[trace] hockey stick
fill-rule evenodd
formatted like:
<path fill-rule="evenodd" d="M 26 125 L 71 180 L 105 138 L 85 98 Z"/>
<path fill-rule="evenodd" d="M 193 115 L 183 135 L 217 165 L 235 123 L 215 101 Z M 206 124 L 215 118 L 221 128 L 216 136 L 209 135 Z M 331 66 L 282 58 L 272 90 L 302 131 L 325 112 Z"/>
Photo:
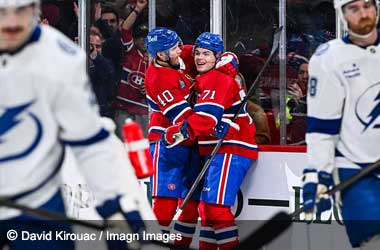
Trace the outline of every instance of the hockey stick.
<path fill-rule="evenodd" d="M 216 145 L 211 153 L 209 158 L 206 162 L 203 167 L 190 189 L 181 205 L 177 210 L 175 214 L 169 227 L 172 228 L 174 224 L 179 218 L 184 208 L 195 191 L 205 174 L 211 163 L 215 157 L 223 142 L 223 138 L 219 139 Z M 283 27 L 277 28 L 274 35 L 272 47 L 269 57 L 266 60 L 255 80 L 249 89 L 246 95 L 240 104 L 231 121 L 234 122 L 240 113 L 244 106 L 248 100 L 249 96 L 253 94 L 255 86 L 260 79 L 263 73 L 276 53 L 279 47 L 279 43 Z"/>
<path fill-rule="evenodd" d="M 306 211 L 303 206 L 292 213 L 288 214 L 284 212 L 280 212 L 275 215 L 265 223 L 257 230 L 250 235 L 241 245 L 241 249 L 246 249 L 243 247 L 249 247 L 253 250 L 258 250 L 270 242 L 277 237 L 287 229 L 293 223 L 293 218 Z M 377 161 L 360 170 L 358 173 L 345 180 L 323 194 L 330 196 L 336 193 L 345 189 L 353 184 L 362 178 L 368 175 L 380 167 L 380 160 Z"/>
<path fill-rule="evenodd" d="M 20 210 L 26 213 L 34 216 L 40 218 L 52 220 L 56 220 L 65 223 L 69 223 L 73 225 L 77 225 L 86 227 L 92 229 L 103 231 L 109 229 L 114 228 L 114 226 L 110 224 L 106 223 L 100 223 L 102 224 L 86 221 L 84 221 L 68 217 L 64 215 L 54 212 L 49 211 L 42 209 L 37 208 L 33 208 L 23 205 L 18 204 L 12 201 L 0 197 L 0 207 L 2 206 L 15 209 Z M 284 212 L 282 212 L 272 218 L 270 223 L 266 223 L 263 227 L 253 233 L 247 238 L 238 244 L 237 249 L 246 249 L 245 246 L 250 246 L 250 249 L 253 249 L 252 242 L 261 242 L 263 237 L 267 236 L 267 230 L 271 228 L 272 233 L 277 232 L 279 234 L 287 228 L 282 229 L 281 225 L 283 224 L 282 222 L 290 216 Z M 173 249 L 173 250 L 180 249 L 192 250 L 194 249 L 185 246 L 181 246 L 163 242 L 158 240 L 152 240 L 146 243 Z M 277 223 L 281 221 L 281 224 Z M 264 230 L 262 229 L 265 226 Z M 269 242 L 269 240 L 265 242 Z M 1 226 L 1 220 L 0 223 Z"/>
<path fill-rule="evenodd" d="M 115 226 L 106 222 L 100 223 L 91 222 L 82 220 L 74 219 L 59 213 L 49 211 L 42 209 L 36 208 L 32 208 L 24 205 L 18 204 L 14 202 L 4 198 L 0 198 L 0 206 L 2 206 L 15 209 L 20 210 L 26 213 L 39 218 L 58 221 L 74 225 L 82 226 L 100 231 L 103 231 L 109 229 L 115 228 Z M 172 249 L 186 249 L 193 250 L 187 247 L 175 245 L 170 243 L 166 243 L 158 240 L 151 240 L 146 244 L 153 244 L 159 246 L 166 247 Z M 1 225 L 1 220 L 0 223 Z"/>

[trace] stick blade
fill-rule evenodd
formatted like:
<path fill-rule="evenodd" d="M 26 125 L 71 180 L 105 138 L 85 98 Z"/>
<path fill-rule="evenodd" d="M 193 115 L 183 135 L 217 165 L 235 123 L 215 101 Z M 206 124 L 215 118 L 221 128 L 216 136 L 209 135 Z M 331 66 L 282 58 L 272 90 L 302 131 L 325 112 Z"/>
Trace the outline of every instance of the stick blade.
<path fill-rule="evenodd" d="M 281 234 L 289 228 L 292 223 L 292 219 L 287 213 L 283 212 L 279 212 L 266 222 L 243 241 L 238 245 L 236 249 L 243 249 L 258 250 L 270 242 Z"/>
<path fill-rule="evenodd" d="M 274 32 L 273 42 L 272 49 L 270 54 L 272 54 L 276 52 L 279 46 L 280 38 L 281 40 L 281 35 L 283 30 L 283 26 L 280 26 L 279 28 L 278 26 Z"/>

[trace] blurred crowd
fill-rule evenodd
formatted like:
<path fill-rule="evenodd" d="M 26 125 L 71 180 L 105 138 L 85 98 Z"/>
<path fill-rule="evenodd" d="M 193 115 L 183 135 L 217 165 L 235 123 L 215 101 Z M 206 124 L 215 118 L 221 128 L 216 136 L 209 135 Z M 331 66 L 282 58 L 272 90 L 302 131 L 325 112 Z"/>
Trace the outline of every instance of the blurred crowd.
<path fill-rule="evenodd" d="M 149 58 L 145 48 L 144 39 L 148 32 L 148 0 L 92 0 L 90 16 L 91 23 L 89 41 L 89 73 L 100 108 L 101 115 L 113 118 L 118 126 L 118 133 L 121 137 L 120 128 L 126 118 L 132 118 L 140 123 L 147 135 L 148 116 L 149 112 L 146 100 L 144 80 Z M 288 1 L 287 14 L 287 46 L 286 71 L 287 93 L 286 103 L 287 131 L 287 143 L 292 144 L 303 144 L 306 125 L 306 104 L 309 58 L 319 45 L 335 37 L 335 18 L 331 0 L 302 1 Z M 278 1 L 251 1 L 229 0 L 226 7 L 227 33 L 226 38 L 227 49 L 237 54 L 240 62 L 239 68 L 248 89 L 255 79 L 270 51 L 274 28 L 278 23 Z M 176 30 L 184 42 L 192 44 L 198 35 L 210 29 L 210 0 L 197 1 L 179 0 L 156 0 L 156 26 L 163 26 Z M 260 80 L 254 95 L 249 99 L 264 112 L 267 119 L 269 139 L 262 142 L 266 143 L 279 144 L 279 63 L 278 58 L 273 61 Z M 42 1 L 41 23 L 56 27 L 74 41 L 78 41 L 78 8 L 77 1 L 69 0 Z"/>

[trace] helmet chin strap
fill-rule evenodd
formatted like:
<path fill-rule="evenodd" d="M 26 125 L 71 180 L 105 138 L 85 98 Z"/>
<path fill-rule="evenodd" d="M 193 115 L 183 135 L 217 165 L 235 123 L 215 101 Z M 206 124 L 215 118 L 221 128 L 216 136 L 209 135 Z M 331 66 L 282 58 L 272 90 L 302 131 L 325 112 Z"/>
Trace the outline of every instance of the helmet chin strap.
<path fill-rule="evenodd" d="M 158 64 L 163 66 L 165 66 L 160 63 L 161 62 L 167 64 L 172 68 L 178 70 L 180 68 L 180 64 L 174 65 L 171 63 L 170 58 L 171 57 L 166 57 L 169 59 L 167 60 L 162 60 L 158 58 L 155 59 Z"/>
<path fill-rule="evenodd" d="M 349 35 L 350 35 L 357 38 L 364 39 L 365 39 L 371 36 L 374 31 L 375 33 L 376 29 L 375 27 L 372 31 L 364 35 L 361 35 L 356 33 L 349 29 L 348 30 Z"/>

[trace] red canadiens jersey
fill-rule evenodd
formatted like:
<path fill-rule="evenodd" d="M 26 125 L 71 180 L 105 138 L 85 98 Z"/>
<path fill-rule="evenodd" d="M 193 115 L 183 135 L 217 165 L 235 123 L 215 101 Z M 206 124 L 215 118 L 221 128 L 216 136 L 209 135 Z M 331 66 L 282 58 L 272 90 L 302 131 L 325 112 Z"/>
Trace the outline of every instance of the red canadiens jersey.
<path fill-rule="evenodd" d="M 197 77 L 194 89 L 199 95 L 196 103 L 193 109 L 194 113 L 188 118 L 188 125 L 193 135 L 198 137 L 199 148 L 201 155 L 207 155 L 211 153 L 219 138 L 213 137 L 215 125 L 223 118 L 232 119 L 240 104 L 245 94 L 240 84 L 231 77 L 224 74 L 216 70 L 212 70 Z M 235 121 L 240 127 L 240 131 L 230 140 L 225 140 L 217 153 L 230 153 L 239 155 L 254 159 L 258 158 L 258 149 L 254 137 L 256 130 L 252 120 L 245 107 L 244 107 Z"/>
<path fill-rule="evenodd" d="M 160 66 L 153 62 L 150 65 L 147 70 L 145 81 L 147 99 L 152 111 L 150 117 L 148 139 L 152 141 L 160 140 L 163 132 L 168 127 L 174 124 L 182 121 L 192 113 L 188 100 L 190 92 L 190 88 L 193 83 L 193 74 L 189 71 L 187 66 L 194 64 L 193 59 L 187 58 L 188 62 L 186 63 L 181 59 L 181 65 L 179 70 Z M 191 46 L 185 46 L 183 51 L 191 50 Z"/>
<path fill-rule="evenodd" d="M 121 38 L 124 50 L 123 63 L 123 67 L 121 76 L 121 80 L 118 86 L 116 101 L 116 106 L 118 109 L 125 110 L 130 113 L 135 114 L 143 115 L 148 113 L 148 107 L 145 95 L 145 86 L 144 82 L 146 70 L 148 65 L 148 55 L 143 53 L 137 49 L 133 42 L 132 31 L 130 30 L 121 29 Z"/>

